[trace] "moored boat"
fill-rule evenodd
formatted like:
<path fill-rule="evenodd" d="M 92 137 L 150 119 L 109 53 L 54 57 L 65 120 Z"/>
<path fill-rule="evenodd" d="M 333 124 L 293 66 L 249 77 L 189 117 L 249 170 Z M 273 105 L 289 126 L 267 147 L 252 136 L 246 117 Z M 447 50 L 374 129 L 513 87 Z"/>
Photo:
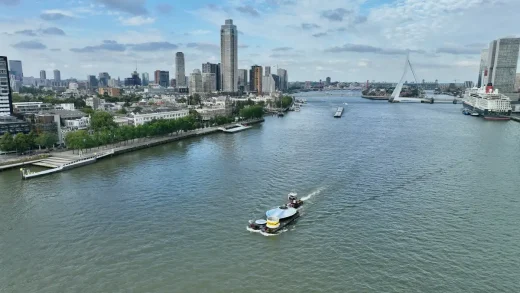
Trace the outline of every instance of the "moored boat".
<path fill-rule="evenodd" d="M 469 110 L 472 116 L 481 116 L 486 120 L 510 120 L 511 118 L 512 108 L 510 98 L 504 95 L 499 93 L 497 89 L 494 89 L 490 82 L 487 86 L 480 88 L 473 88 L 466 90 L 463 100 L 463 107 Z"/>

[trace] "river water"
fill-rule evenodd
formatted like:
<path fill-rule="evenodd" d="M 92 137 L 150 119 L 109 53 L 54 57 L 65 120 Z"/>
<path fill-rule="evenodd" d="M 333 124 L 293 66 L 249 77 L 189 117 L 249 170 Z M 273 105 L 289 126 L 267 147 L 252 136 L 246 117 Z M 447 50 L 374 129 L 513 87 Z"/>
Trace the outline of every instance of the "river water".
<path fill-rule="evenodd" d="M 520 158 L 520 124 L 513 122 L 492 122 L 460 114 L 460 104 L 394 104 L 351 97 L 306 95 L 309 102 L 300 112 L 289 113 L 285 118 L 268 117 L 264 124 L 237 134 L 218 134 L 182 141 L 119 156 L 77 169 L 23 182 L 16 170 L 0 173 L 0 292 L 520 292 L 520 202 L 519 198 Z M 267 237 L 246 231 L 247 220 L 258 218 L 268 209 L 283 203 L 291 190 L 308 198 L 298 222 L 282 235 Z M 332 119 L 335 108 L 348 101 L 343 119 Z"/>

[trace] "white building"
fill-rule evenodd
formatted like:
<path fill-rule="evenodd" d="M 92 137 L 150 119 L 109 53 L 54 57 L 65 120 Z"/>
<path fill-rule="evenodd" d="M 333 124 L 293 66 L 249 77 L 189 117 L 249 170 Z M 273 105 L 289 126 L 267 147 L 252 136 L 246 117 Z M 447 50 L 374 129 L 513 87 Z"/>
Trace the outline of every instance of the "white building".
<path fill-rule="evenodd" d="M 216 81 L 216 74 L 214 73 L 202 73 L 202 82 L 203 92 L 208 93 L 214 92 L 217 90 Z"/>
<path fill-rule="evenodd" d="M 68 110 L 72 111 L 75 110 L 75 106 L 74 103 L 62 103 L 57 105 L 56 104 L 55 109 Z"/>
<path fill-rule="evenodd" d="M 73 130 L 80 129 L 87 129 L 90 125 L 90 117 L 81 117 L 83 118 L 67 120 L 64 121 L 65 125 L 68 129 L 75 129 Z"/>
<path fill-rule="evenodd" d="M 177 119 L 188 116 L 190 111 L 186 110 L 178 110 L 180 111 L 162 112 L 157 113 L 141 114 L 130 114 L 133 116 L 131 119 L 134 126 L 142 125 L 148 122 L 150 122 L 154 120 L 164 119 L 168 120 L 173 119 Z"/>
<path fill-rule="evenodd" d="M 272 75 L 271 74 L 267 76 L 262 76 L 262 93 L 272 94 L 273 93 L 276 91 L 276 84 L 274 79 Z"/>
<path fill-rule="evenodd" d="M 233 23 L 232 19 L 225 20 L 225 24 L 221 26 L 221 64 L 222 86 L 223 86 L 222 91 L 227 92 L 234 92 L 238 91 L 238 32 L 237 28 Z"/>
<path fill-rule="evenodd" d="M 50 104 L 45 103 L 41 102 L 20 102 L 18 103 L 13 103 L 13 108 L 14 112 L 20 113 L 23 114 L 35 114 L 41 111 L 45 110 L 49 110 L 53 108 L 54 107 Z"/>
<path fill-rule="evenodd" d="M 191 95 L 197 93 L 202 93 L 203 91 L 202 81 L 202 77 L 201 73 L 199 69 L 195 69 L 190 75 L 189 84 L 189 92 Z"/>

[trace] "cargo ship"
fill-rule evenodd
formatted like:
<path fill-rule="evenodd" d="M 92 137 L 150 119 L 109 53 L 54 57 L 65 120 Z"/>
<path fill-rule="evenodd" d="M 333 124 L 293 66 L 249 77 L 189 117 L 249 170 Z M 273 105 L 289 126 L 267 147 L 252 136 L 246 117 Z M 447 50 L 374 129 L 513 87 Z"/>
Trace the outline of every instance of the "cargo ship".
<path fill-rule="evenodd" d="M 477 113 L 485 119 L 488 120 L 510 120 L 511 118 L 512 108 L 510 98 L 504 95 L 499 93 L 498 89 L 494 89 L 492 84 L 488 82 L 488 85 L 484 87 L 467 89 L 464 95 L 463 102 L 463 107 Z"/>

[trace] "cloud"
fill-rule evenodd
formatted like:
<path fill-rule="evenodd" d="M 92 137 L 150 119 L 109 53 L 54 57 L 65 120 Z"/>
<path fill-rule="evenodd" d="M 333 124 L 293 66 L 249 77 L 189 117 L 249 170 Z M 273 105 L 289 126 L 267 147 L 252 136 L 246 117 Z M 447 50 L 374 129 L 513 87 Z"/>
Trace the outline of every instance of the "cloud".
<path fill-rule="evenodd" d="M 272 51 L 286 51 L 293 50 L 293 48 L 291 47 L 276 47 L 278 48 L 273 48 Z"/>
<path fill-rule="evenodd" d="M 19 31 L 17 31 L 13 34 L 15 34 L 30 36 L 34 36 L 38 35 L 32 30 L 23 30 Z"/>
<path fill-rule="evenodd" d="M 236 8 L 236 10 L 244 14 L 248 14 L 252 16 L 257 17 L 260 15 L 258 11 L 256 9 L 249 5 L 244 5 L 246 6 L 240 6 Z"/>
<path fill-rule="evenodd" d="M 163 14 L 170 14 L 172 12 L 173 8 L 173 6 L 167 3 L 160 3 L 155 6 L 157 12 Z"/>
<path fill-rule="evenodd" d="M 241 44 L 237 46 L 239 47 L 237 48 L 243 48 L 244 49 L 249 47 L 249 45 Z"/>
<path fill-rule="evenodd" d="M 104 5 L 108 8 L 128 13 L 134 15 L 144 15 L 148 13 L 145 7 L 146 0 L 94 0 L 97 2 Z"/>
<path fill-rule="evenodd" d="M 190 32 L 186 32 L 185 35 L 206 35 L 211 33 L 211 31 L 198 29 L 199 30 L 195 30 Z"/>
<path fill-rule="evenodd" d="M 146 43 L 143 43 L 139 44 L 127 45 L 130 46 L 132 50 L 137 51 L 154 51 L 171 50 L 175 50 L 179 47 L 175 44 L 174 44 L 167 42 L 150 42 Z"/>
<path fill-rule="evenodd" d="M 305 30 L 310 30 L 320 28 L 320 26 L 314 23 L 302 23 L 301 26 L 302 29 Z"/>
<path fill-rule="evenodd" d="M 411 50 L 395 49 L 391 49 L 376 47 L 368 45 L 354 44 L 346 44 L 342 46 L 331 47 L 325 50 L 325 52 L 335 53 L 346 52 L 367 53 L 371 53 L 387 55 L 399 55 L 406 54 L 407 52 L 426 53 L 422 50 Z"/>
<path fill-rule="evenodd" d="M 121 17 L 118 19 L 122 25 L 129 26 L 139 26 L 147 24 L 151 24 L 155 22 L 155 18 L 150 17 L 136 16 L 135 16 L 127 18 Z"/>
<path fill-rule="evenodd" d="M 126 50 L 126 45 L 117 43 L 116 41 L 110 40 L 104 40 L 101 45 L 93 46 L 88 46 L 81 48 L 71 48 L 70 51 L 77 53 L 89 53 L 103 51 L 109 51 L 122 52 Z"/>
<path fill-rule="evenodd" d="M 75 17 L 72 13 L 67 11 L 61 10 L 44 10 L 40 15 L 40 17 L 44 20 L 49 21 L 53 21 L 69 19 Z"/>
<path fill-rule="evenodd" d="M 337 9 L 327 10 L 326 10 L 321 13 L 321 17 L 328 19 L 330 21 L 334 21 L 341 22 L 347 14 L 351 14 L 353 12 L 352 11 L 344 9 L 345 8 L 335 8 Z"/>
<path fill-rule="evenodd" d="M 320 32 L 322 33 L 318 33 L 311 35 L 318 38 L 321 37 L 327 36 L 327 33 L 325 32 Z"/>
<path fill-rule="evenodd" d="M 57 48 L 53 48 L 49 50 L 53 51 L 57 52 L 62 50 L 58 48 Z"/>
<path fill-rule="evenodd" d="M 51 35 L 59 35 L 64 36 L 65 34 L 65 33 L 62 29 L 55 27 L 48 27 L 50 28 L 42 29 L 40 30 L 42 34 Z"/>
<path fill-rule="evenodd" d="M 194 42 L 186 44 L 186 47 L 191 48 L 197 49 L 203 51 L 220 51 L 220 46 L 214 44 L 204 43 L 192 43 Z"/>
<path fill-rule="evenodd" d="M 38 41 L 32 40 L 34 41 L 24 41 L 17 43 L 11 46 L 17 49 L 39 50 L 42 50 L 47 48 L 45 45 Z"/>
<path fill-rule="evenodd" d="M 445 47 L 441 48 L 437 48 L 436 53 L 441 53 L 457 55 L 465 55 L 480 54 L 482 49 L 480 48 L 457 47 L 456 47 Z"/>
<path fill-rule="evenodd" d="M 14 6 L 19 4 L 20 2 L 20 0 L 0 0 L 0 4 L 3 4 L 9 6 Z"/>

